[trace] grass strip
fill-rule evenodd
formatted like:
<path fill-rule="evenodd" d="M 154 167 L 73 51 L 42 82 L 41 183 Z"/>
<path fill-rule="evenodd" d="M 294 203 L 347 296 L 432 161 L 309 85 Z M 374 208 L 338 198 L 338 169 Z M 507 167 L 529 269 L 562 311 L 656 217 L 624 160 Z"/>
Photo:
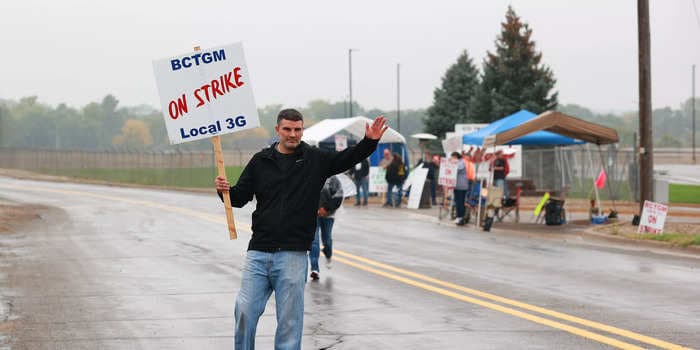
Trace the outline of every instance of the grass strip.
<path fill-rule="evenodd" d="M 700 245 L 700 235 L 693 234 L 677 233 L 665 233 L 661 234 L 628 234 L 624 236 L 637 239 L 644 240 L 652 240 L 666 242 L 674 246 L 678 246 L 685 247 L 692 245 Z"/>
<path fill-rule="evenodd" d="M 41 169 L 39 172 L 46 174 L 71 177 L 75 178 L 99 180 L 121 183 L 164 186 L 171 187 L 201 187 L 199 188 L 213 187 L 213 183 L 216 172 L 215 168 L 208 167 L 206 168 L 110 168 L 54 169 Z M 226 168 L 227 177 L 230 183 L 235 184 L 240 176 L 243 168 L 239 166 L 230 166 Z"/>

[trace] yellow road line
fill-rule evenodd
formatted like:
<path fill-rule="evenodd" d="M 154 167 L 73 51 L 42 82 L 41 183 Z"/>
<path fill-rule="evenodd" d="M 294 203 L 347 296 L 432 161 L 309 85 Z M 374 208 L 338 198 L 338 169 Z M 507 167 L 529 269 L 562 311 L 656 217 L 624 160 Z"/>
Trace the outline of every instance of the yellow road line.
<path fill-rule="evenodd" d="M 356 268 L 423 289 L 459 300 L 481 306 L 547 326 L 558 329 L 621 349 L 632 350 L 643 350 L 643 348 L 579 328 L 564 324 L 493 303 L 484 301 L 448 290 L 400 276 L 377 269 L 340 257 L 334 257 L 333 259 Z"/>
<path fill-rule="evenodd" d="M 334 253 L 348 259 L 336 257 L 336 260 L 359 269 L 456 299 L 478 305 L 555 328 L 622 349 L 643 349 L 634 345 L 582 329 L 533 315 L 520 311 L 474 298 L 393 274 L 357 263 L 357 261 L 438 285 L 527 310 L 532 311 L 614 334 L 669 350 L 690 350 L 688 348 L 651 337 L 604 324 L 532 305 L 454 284 L 382 263 L 335 249 Z M 198 211 L 146 201 L 79 191 L 53 189 L 33 186 L 0 186 L 15 189 L 76 195 L 135 204 L 179 213 L 215 223 L 226 224 L 225 217 L 203 213 Z M 245 224 L 245 228 L 250 233 L 250 226 Z"/>
<path fill-rule="evenodd" d="M 342 256 L 390 271 L 398 273 L 438 285 L 509 305 L 536 312 L 593 328 L 601 330 L 665 349 L 674 350 L 688 350 L 688 348 L 658 339 L 633 332 L 566 314 L 521 302 L 465 287 L 406 270 L 381 263 L 362 257 L 351 254 L 340 250 L 334 249 L 334 254 Z"/>

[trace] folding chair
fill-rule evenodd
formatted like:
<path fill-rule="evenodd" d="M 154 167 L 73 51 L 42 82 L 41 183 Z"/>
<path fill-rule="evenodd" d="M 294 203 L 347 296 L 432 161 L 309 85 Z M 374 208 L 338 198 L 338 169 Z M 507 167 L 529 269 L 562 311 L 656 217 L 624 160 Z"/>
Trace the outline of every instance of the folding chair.
<path fill-rule="evenodd" d="M 502 200 L 502 206 L 496 213 L 496 218 L 499 222 L 503 222 L 503 218 L 504 219 L 509 216 L 513 213 L 515 222 L 519 221 L 518 219 L 519 213 L 518 200 L 511 198 L 507 198 Z"/>

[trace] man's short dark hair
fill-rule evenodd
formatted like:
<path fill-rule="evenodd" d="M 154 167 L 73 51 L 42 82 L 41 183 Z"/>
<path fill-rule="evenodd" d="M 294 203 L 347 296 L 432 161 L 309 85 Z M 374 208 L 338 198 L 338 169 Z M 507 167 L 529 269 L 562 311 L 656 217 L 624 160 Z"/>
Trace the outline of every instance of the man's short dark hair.
<path fill-rule="evenodd" d="M 295 109 L 284 109 L 279 112 L 277 119 L 277 124 L 279 125 L 282 119 L 293 121 L 302 121 L 303 123 L 303 117 L 301 113 Z"/>

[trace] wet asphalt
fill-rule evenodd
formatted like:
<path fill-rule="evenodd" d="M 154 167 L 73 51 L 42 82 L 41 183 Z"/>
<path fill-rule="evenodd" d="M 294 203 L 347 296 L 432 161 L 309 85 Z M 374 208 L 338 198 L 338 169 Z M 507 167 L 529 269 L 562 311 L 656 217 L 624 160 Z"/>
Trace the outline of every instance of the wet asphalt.
<path fill-rule="evenodd" d="M 416 211 L 371 207 L 367 208 L 344 207 L 337 216 L 334 231 L 334 262 L 330 271 L 322 262 L 320 281 L 307 281 L 303 349 L 515 349 L 700 348 L 700 259 L 694 256 L 585 241 L 579 237 L 557 239 L 479 231 L 471 227 L 456 227 Z M 48 206 L 38 221 L 0 237 L 0 317 L 13 326 L 0 328 L 10 349 L 233 349 L 233 304 L 240 282 L 241 268 L 249 236 L 251 206 L 234 210 L 240 238 L 229 241 L 222 206 L 216 195 L 103 186 L 27 181 L 0 177 L 0 197 L 14 201 Z M 257 348 L 273 349 L 275 324 L 274 295 L 258 325 Z"/>

